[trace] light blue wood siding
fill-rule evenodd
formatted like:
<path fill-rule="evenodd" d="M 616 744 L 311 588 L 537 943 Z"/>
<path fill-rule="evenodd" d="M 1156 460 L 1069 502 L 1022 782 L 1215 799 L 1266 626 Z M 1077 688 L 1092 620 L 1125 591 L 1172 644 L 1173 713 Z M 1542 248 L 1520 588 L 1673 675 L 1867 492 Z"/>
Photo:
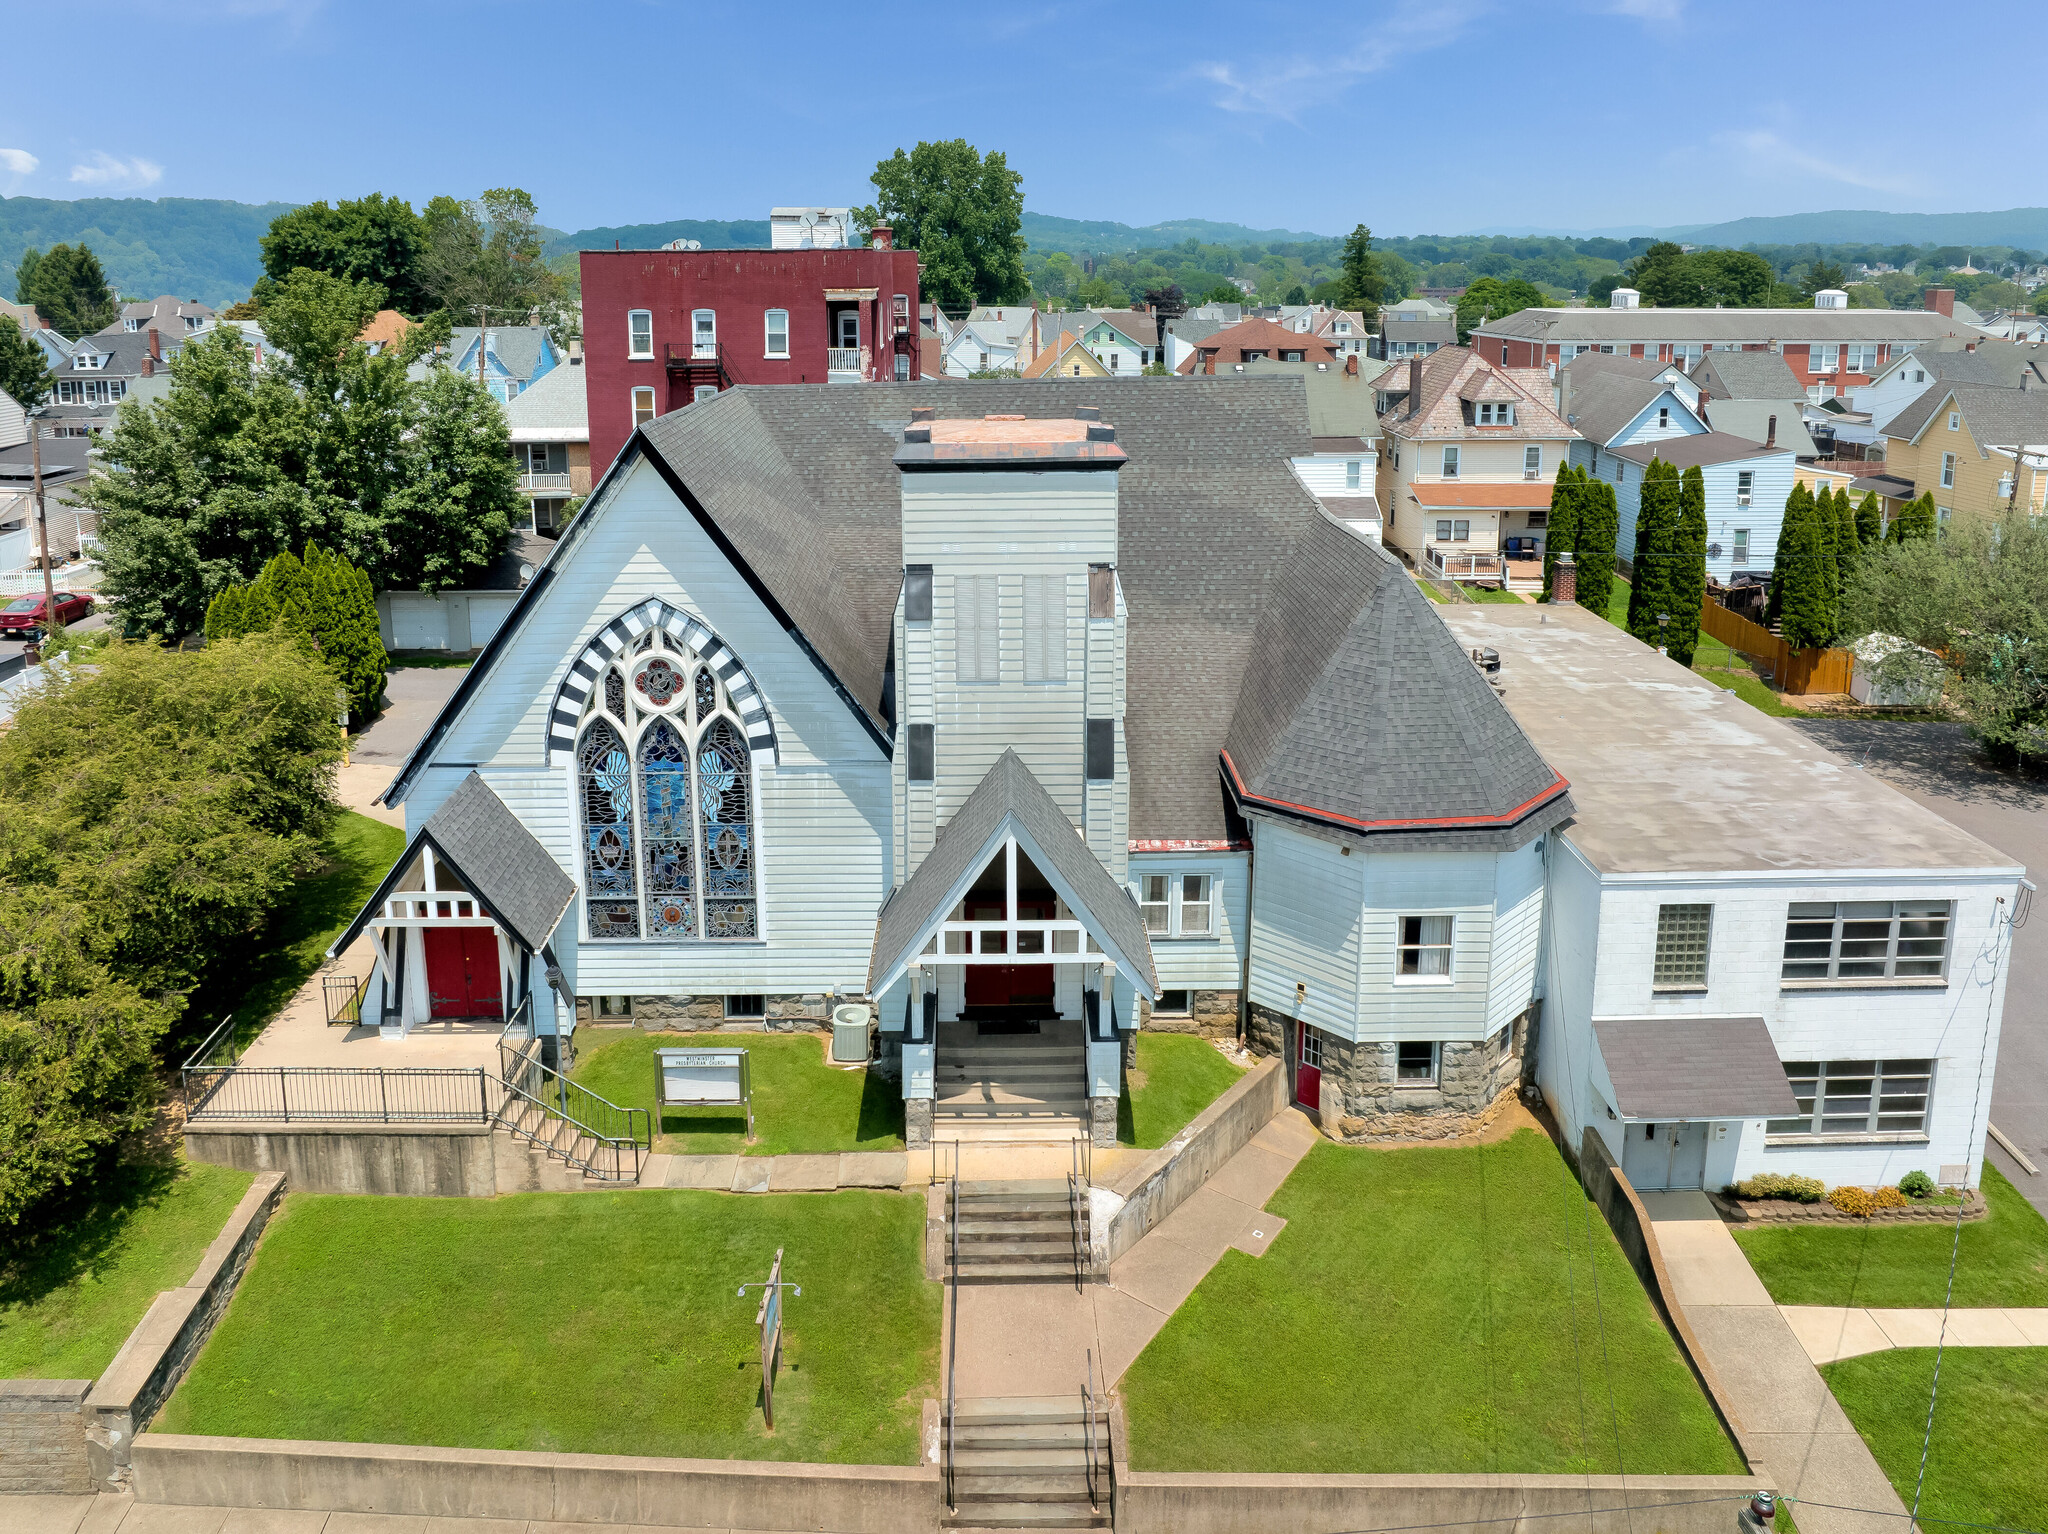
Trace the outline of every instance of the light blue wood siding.
<path fill-rule="evenodd" d="M 1394 854 L 1369 852 L 1350 861 L 1363 861 L 1365 883 L 1359 961 L 1359 1009 L 1352 1037 L 1371 1040 L 1477 1040 L 1485 1037 L 1493 939 L 1496 857 L 1477 853 Z M 1449 982 L 1399 976 L 1397 958 L 1403 916 L 1447 913 L 1454 918 L 1452 968 Z"/>
<path fill-rule="evenodd" d="M 1544 871 L 1542 855 L 1534 843 L 1496 858 L 1495 913 L 1486 1030 L 1489 1037 L 1520 1014 L 1534 996 L 1543 930 L 1544 898 Z"/>
<path fill-rule="evenodd" d="M 1153 935 L 1151 946 L 1161 989 L 1238 990 L 1241 984 L 1244 945 L 1247 940 L 1248 858 L 1244 853 L 1131 853 L 1128 860 L 1128 887 L 1136 900 L 1142 892 L 1141 877 L 1147 874 L 1169 875 L 1206 874 L 1210 877 L 1214 936 L 1190 938 Z"/>
<path fill-rule="evenodd" d="M 1250 1000 L 1255 1004 L 1347 1038 L 1356 1036 L 1364 857 L 1342 855 L 1338 845 L 1268 820 L 1254 825 Z M 1307 987 L 1297 1003 L 1297 983 Z"/>

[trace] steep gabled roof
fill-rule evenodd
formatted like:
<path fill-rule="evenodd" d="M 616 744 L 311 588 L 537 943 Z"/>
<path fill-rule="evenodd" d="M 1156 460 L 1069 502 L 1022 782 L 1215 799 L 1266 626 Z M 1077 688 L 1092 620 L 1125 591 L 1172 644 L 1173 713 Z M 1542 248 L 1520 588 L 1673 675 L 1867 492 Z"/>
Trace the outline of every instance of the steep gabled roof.
<path fill-rule="evenodd" d="M 1804 421 L 1805 399 L 1795 396 L 1784 400 L 1753 399 L 1715 399 L 1703 401 L 1706 422 L 1714 433 L 1735 435 L 1761 445 L 1772 436 L 1771 419 L 1776 418 L 1775 439 L 1777 445 L 1803 457 L 1817 457 L 1819 451 Z"/>
<path fill-rule="evenodd" d="M 522 391 L 503 408 L 512 441 L 587 441 L 589 433 L 585 371 L 580 364 L 560 363 Z"/>
<path fill-rule="evenodd" d="M 1545 763 L 1396 559 L 1327 516 L 1319 516 L 1282 575 L 1259 623 L 1225 748 L 1225 768 L 1244 807 L 1416 846 L 1512 847 L 1572 813 L 1566 782 Z"/>
<path fill-rule="evenodd" d="M 1467 438 L 1474 432 L 1462 393 L 1483 373 L 1489 397 L 1513 398 L 1515 420 L 1511 426 L 1487 428 L 1487 436 L 1516 440 L 1550 439 L 1571 436 L 1572 430 L 1551 406 L 1548 375 L 1536 370 L 1498 368 L 1468 348 L 1446 347 L 1410 363 L 1419 363 L 1420 388 L 1411 391 L 1403 404 L 1380 419 L 1383 430 L 1404 438 Z M 1376 381 L 1380 389 L 1399 393 L 1400 364 Z M 1503 384 L 1512 394 L 1501 393 Z"/>
<path fill-rule="evenodd" d="M 1570 405 L 1571 424 L 1581 437 L 1605 447 L 1613 441 L 1659 398 L 1671 392 L 1668 385 L 1655 379 L 1613 371 L 1596 373 L 1574 384 Z M 1679 409 L 1686 409 L 1675 393 L 1670 395 Z"/>
<path fill-rule="evenodd" d="M 1783 400 L 1801 398 L 1805 391 L 1782 354 L 1768 351 L 1753 352 L 1716 350 L 1705 354 L 1689 375 L 1705 393 L 1723 399 L 1750 399 Z"/>
<path fill-rule="evenodd" d="M 2048 442 L 2048 387 L 2018 388 L 1959 382 L 1933 384 L 1883 429 L 1886 436 L 1917 440 L 1949 407 L 1959 410 L 1971 435 L 1980 446 Z"/>
<path fill-rule="evenodd" d="M 1247 319 L 1197 342 L 1197 353 L 1181 363 L 1182 372 L 1218 370 L 1242 362 L 1246 351 L 1259 351 L 1276 358 L 1284 351 L 1301 351 L 1306 359 L 1334 360 L 1336 347 L 1318 336 L 1293 332 L 1266 318 Z"/>
<path fill-rule="evenodd" d="M 1719 430 L 1642 442 L 1609 449 L 1615 456 L 1644 465 L 1657 458 L 1681 470 L 1691 467 L 1746 460 L 1793 451 L 1784 438 L 1784 428 L 1781 421 L 1779 444 L 1766 448 L 1761 441 Z"/>

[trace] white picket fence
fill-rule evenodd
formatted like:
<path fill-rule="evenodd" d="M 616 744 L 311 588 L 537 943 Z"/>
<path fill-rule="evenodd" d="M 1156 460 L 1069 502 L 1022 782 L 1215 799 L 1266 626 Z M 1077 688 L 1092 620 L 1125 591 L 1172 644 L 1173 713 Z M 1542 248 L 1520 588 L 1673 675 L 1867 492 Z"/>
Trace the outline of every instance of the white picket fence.
<path fill-rule="evenodd" d="M 81 561 L 56 569 L 52 574 L 52 584 L 56 590 L 79 592 L 96 590 L 103 574 L 101 566 L 94 561 Z M 12 596 L 40 594 L 44 588 L 44 572 L 38 568 L 28 568 L 0 571 L 0 594 Z"/>

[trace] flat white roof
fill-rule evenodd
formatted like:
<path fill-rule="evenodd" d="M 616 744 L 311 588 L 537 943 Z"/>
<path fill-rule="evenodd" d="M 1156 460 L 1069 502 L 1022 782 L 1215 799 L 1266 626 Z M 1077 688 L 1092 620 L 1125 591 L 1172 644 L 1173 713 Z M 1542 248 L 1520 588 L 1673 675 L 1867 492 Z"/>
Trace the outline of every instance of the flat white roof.
<path fill-rule="evenodd" d="M 1578 815 L 1565 834 L 1590 862 L 1606 873 L 1689 873 L 1893 870 L 2024 872 L 2011 859 L 1821 746 L 1786 722 L 1763 713 L 1585 609 L 1572 605 L 1460 604 L 1433 609 L 1465 648 L 1498 649 L 1507 708 L 1547 761 L 1567 778 Z"/>

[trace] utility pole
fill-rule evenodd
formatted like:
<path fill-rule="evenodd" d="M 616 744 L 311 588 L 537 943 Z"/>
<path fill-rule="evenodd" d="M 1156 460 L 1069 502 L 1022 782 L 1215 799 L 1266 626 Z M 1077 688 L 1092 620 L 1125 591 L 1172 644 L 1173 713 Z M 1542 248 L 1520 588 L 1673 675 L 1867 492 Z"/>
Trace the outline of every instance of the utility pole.
<path fill-rule="evenodd" d="M 479 320 L 479 338 L 477 356 L 477 380 L 480 387 L 486 387 L 485 376 L 485 353 L 487 349 L 488 334 L 487 323 L 488 308 L 480 304 L 477 308 Z"/>
<path fill-rule="evenodd" d="M 40 445 L 42 431 L 39 417 L 43 407 L 39 405 L 25 413 L 30 430 L 32 449 L 32 480 L 41 547 L 45 592 L 44 640 L 45 644 L 56 623 L 56 612 L 45 494 L 42 479 Z"/>

